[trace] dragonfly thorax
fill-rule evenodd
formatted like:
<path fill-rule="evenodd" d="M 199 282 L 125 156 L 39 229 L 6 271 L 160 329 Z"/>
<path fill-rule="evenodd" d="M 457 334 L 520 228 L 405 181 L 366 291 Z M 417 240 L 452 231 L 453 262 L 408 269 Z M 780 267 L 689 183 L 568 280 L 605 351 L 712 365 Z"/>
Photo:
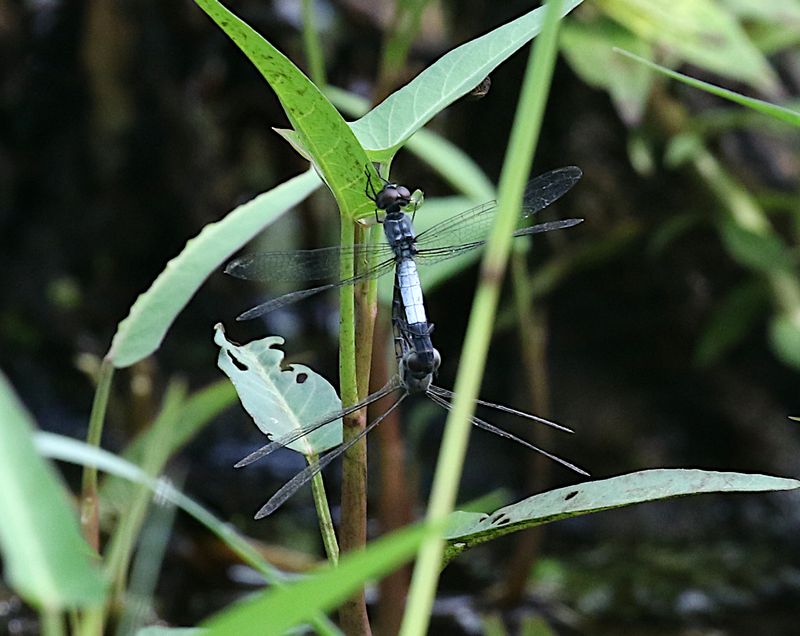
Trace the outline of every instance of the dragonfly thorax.
<path fill-rule="evenodd" d="M 397 258 L 405 258 L 412 257 L 417 253 L 416 244 L 416 238 L 411 221 L 408 216 L 402 212 L 396 213 L 387 213 L 383 223 L 384 232 L 387 242 L 392 248 Z"/>

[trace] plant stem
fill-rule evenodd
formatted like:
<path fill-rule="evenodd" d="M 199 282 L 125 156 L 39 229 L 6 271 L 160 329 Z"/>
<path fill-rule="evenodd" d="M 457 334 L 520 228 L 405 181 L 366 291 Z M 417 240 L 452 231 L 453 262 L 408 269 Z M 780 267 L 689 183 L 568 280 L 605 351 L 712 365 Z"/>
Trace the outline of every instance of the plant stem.
<path fill-rule="evenodd" d="M 543 29 L 530 56 L 501 177 L 499 191 L 499 208 L 481 267 L 480 282 L 473 305 L 461 360 L 470 362 L 460 366 L 455 386 L 453 408 L 448 417 L 426 518 L 432 523 L 439 523 L 450 514 L 454 506 L 470 430 L 469 419 L 473 412 L 486 358 L 504 272 L 511 245 L 513 231 L 519 215 L 519 207 L 540 129 L 556 55 L 558 21 L 562 1 L 549 0 Z M 400 634 L 406 636 L 424 635 L 427 631 L 441 565 L 444 545 L 441 538 L 435 536 L 424 541 L 419 551 L 409 594 L 409 600 Z"/>
<path fill-rule="evenodd" d="M 99 511 L 96 467 L 88 465 L 83 468 L 81 496 L 81 525 L 84 536 L 91 547 L 99 554 Z M 105 415 L 107 407 L 114 370 L 114 365 L 107 356 L 101 363 L 87 433 L 87 444 L 99 448 L 102 436 Z"/>
<path fill-rule="evenodd" d="M 339 555 L 339 547 L 337 541 L 322 477 L 319 472 L 311 479 L 312 493 L 317 513 L 321 535 L 328 560 L 335 565 L 338 563 Z M 309 457 L 309 461 L 317 458 L 315 457 Z"/>
<path fill-rule="evenodd" d="M 366 542 L 366 441 L 362 440 L 350 448 L 343 456 L 342 493 L 340 543 L 342 551 L 346 552 L 363 547 Z M 359 401 L 359 388 L 356 349 L 355 293 L 361 293 L 352 286 L 343 286 L 340 295 L 340 378 L 342 402 L 345 407 Z M 339 611 L 340 623 L 346 634 L 370 634 L 365 598 L 363 590 L 342 604 Z M 343 438 L 346 443 L 359 434 L 366 425 L 365 409 L 362 409 L 343 418 Z M 342 218 L 341 245 L 347 248 L 355 243 L 355 226 L 348 218 Z M 340 266 L 340 275 L 342 279 L 353 277 L 355 269 L 353 257 L 342 254 Z"/>
<path fill-rule="evenodd" d="M 303 37 L 304 45 L 309 67 L 309 72 L 311 80 L 321 89 L 327 84 L 323 54 L 316 23 L 314 8 L 314 0 L 302 0 L 302 11 Z"/>

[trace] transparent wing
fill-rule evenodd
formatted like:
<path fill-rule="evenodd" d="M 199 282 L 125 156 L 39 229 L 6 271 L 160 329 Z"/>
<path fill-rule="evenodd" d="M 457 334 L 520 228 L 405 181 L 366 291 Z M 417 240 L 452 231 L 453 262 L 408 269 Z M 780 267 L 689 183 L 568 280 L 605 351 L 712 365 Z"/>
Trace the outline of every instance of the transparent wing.
<path fill-rule="evenodd" d="M 382 261 L 393 257 L 392 249 L 388 244 L 374 245 L 358 244 L 346 247 L 336 246 L 311 250 L 277 251 L 242 256 L 231 261 L 225 267 L 225 273 L 241 279 L 263 281 L 305 281 L 328 280 L 338 277 L 339 265 L 342 255 L 367 257 L 371 260 Z"/>
<path fill-rule="evenodd" d="M 271 514 L 303 486 L 335 459 L 345 452 L 370 432 L 398 406 L 407 395 L 404 393 L 381 415 L 368 425 L 352 439 L 326 454 L 317 461 L 312 462 L 303 470 L 297 474 L 274 494 L 262 508 L 255 514 L 255 519 L 261 519 Z"/>
<path fill-rule="evenodd" d="M 582 475 L 590 477 L 589 473 L 565 460 L 546 451 L 512 434 L 481 419 L 476 416 L 472 416 L 470 421 L 474 425 L 487 431 L 497 435 L 516 442 Z M 444 408 L 449 411 L 452 410 L 452 405 L 445 399 L 430 391 L 426 393 L 430 399 Z"/>
<path fill-rule="evenodd" d="M 468 243 L 457 245 L 426 249 L 418 253 L 415 258 L 421 264 L 427 265 L 446 260 L 473 250 L 486 244 L 486 240 L 480 240 Z M 568 228 L 583 222 L 583 219 L 573 218 L 538 224 L 534 226 L 522 228 L 517 230 L 513 233 L 514 237 L 522 236 L 546 232 L 554 230 Z"/>
<path fill-rule="evenodd" d="M 271 299 L 252 308 L 237 316 L 236 320 L 240 321 L 252 319 L 312 296 L 324 291 L 336 289 L 347 285 L 351 285 L 361 281 L 380 277 L 392 269 L 394 265 L 394 257 L 378 264 L 372 268 L 355 276 L 332 283 L 290 293 Z"/>
<path fill-rule="evenodd" d="M 497 205 L 496 201 L 490 201 L 460 213 L 420 233 L 417 237 L 417 245 L 420 253 L 473 244 L 472 248 L 476 247 L 484 241 L 493 222 Z M 578 167 L 570 166 L 551 171 L 537 177 L 528 183 L 522 203 L 521 218 L 528 218 L 551 204 L 569 191 L 577 182 L 583 174 Z"/>
<path fill-rule="evenodd" d="M 248 465 L 270 454 L 276 450 L 286 446 L 338 419 L 361 409 L 389 394 L 401 388 L 399 379 L 396 375 L 382 388 L 355 404 L 328 415 L 310 425 L 295 430 L 274 440 L 250 454 L 235 464 L 234 468 L 240 468 Z"/>

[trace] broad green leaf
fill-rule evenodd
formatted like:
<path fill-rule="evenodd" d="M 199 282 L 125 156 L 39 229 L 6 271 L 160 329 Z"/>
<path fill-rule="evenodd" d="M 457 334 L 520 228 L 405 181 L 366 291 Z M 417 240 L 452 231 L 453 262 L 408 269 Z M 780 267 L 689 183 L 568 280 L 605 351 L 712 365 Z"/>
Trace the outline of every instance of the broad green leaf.
<path fill-rule="evenodd" d="M 629 31 L 601 16 L 594 20 L 587 22 L 570 21 L 563 25 L 560 34 L 560 45 L 563 53 L 575 72 L 588 84 L 607 91 L 622 120 L 629 126 L 639 124 L 652 86 L 652 72 L 648 69 L 621 58 L 614 53 L 614 46 L 632 50 L 647 56 L 652 48 Z"/>
<path fill-rule="evenodd" d="M 221 221 L 207 225 L 198 236 L 190 240 L 180 254 L 170 261 L 148 290 L 137 298 L 127 318 L 119 324 L 108 355 L 116 367 L 126 367 L 153 353 L 160 345 L 171 324 L 207 277 L 235 252 L 289 209 L 301 201 L 320 185 L 318 177 L 310 171 L 288 181 L 236 208 Z"/>
<path fill-rule="evenodd" d="M 773 350 L 778 357 L 785 363 L 795 368 L 800 368 L 800 316 L 783 312 L 775 316 L 770 323 L 769 330 L 770 339 Z"/>
<path fill-rule="evenodd" d="M 341 409 L 341 403 L 333 386 L 320 375 L 304 365 L 293 364 L 285 368 L 280 367 L 285 353 L 273 347 L 284 344 L 284 339 L 278 336 L 270 336 L 242 345 L 236 345 L 226 339 L 222 325 L 216 325 L 214 342 L 220 347 L 218 366 L 232 381 L 243 405 L 261 431 L 271 439 L 275 439 L 311 424 Z M 342 423 L 340 418 L 286 446 L 305 455 L 313 455 L 342 443 Z"/>
<path fill-rule="evenodd" d="M 777 78 L 762 54 L 749 39 L 733 15 L 722 8 L 713 0 L 671 0 L 668 4 L 662 0 L 597 0 L 597 6 L 608 15 L 647 42 L 688 62 L 727 77 L 746 82 L 759 90 L 774 91 L 778 85 Z"/>
<path fill-rule="evenodd" d="M 695 362 L 703 367 L 716 363 L 726 353 L 735 346 L 750 332 L 759 316 L 763 314 L 769 303 L 769 291 L 763 280 L 757 279 L 741 285 L 732 290 L 714 310 L 698 342 L 695 353 Z"/>
<path fill-rule="evenodd" d="M 35 425 L 4 375 L 0 373 L 0 496 L 0 509 L 4 512 L 0 527 L 0 549 L 4 566 L 4 579 L 28 603 L 38 608 L 54 611 L 72 608 L 100 606 L 105 600 L 105 585 L 91 549 L 81 536 L 75 510 L 68 503 L 67 490 L 53 467 L 39 456 L 32 441 Z"/>
<path fill-rule="evenodd" d="M 364 148 L 388 159 L 414 132 L 422 127 L 438 113 L 474 88 L 499 65 L 538 34 L 542 29 L 545 7 L 540 7 L 480 37 L 470 41 L 449 52 L 357 121 L 352 123 L 352 128 Z M 564 0 L 561 12 L 562 18 L 580 4 L 582 0 Z"/>
<path fill-rule="evenodd" d="M 590 481 L 538 494 L 489 514 L 456 512 L 451 515 L 445 534 L 448 544 L 447 559 L 452 558 L 468 548 L 501 536 L 527 528 L 568 518 L 634 504 L 696 494 L 719 492 L 756 492 L 800 489 L 800 481 L 757 474 L 748 474 L 687 469 L 659 469 L 642 471 L 596 481 Z"/>
<path fill-rule="evenodd" d="M 236 605 L 203 622 L 202 626 L 208 628 L 208 636 L 252 633 L 255 625 L 259 634 L 284 634 L 292 627 L 301 625 L 317 612 L 328 611 L 338 606 L 368 581 L 389 573 L 411 558 L 423 538 L 436 531 L 436 527 L 412 526 L 383 537 L 369 544 L 365 549 L 345 555 L 336 566 L 326 566 L 295 583 L 278 589 L 270 589 Z"/>
<path fill-rule="evenodd" d="M 372 210 L 374 206 L 365 195 L 364 170 L 369 168 L 374 180 L 378 177 L 367 156 L 350 127 L 322 93 L 288 58 L 248 25 L 216 0 L 194 0 L 246 55 L 274 90 L 293 128 L 316 168 L 331 190 L 338 204 L 343 219 L 351 221 Z"/>
<path fill-rule="evenodd" d="M 495 195 L 495 188 L 483 171 L 466 153 L 441 135 L 423 128 L 414 133 L 405 145 L 406 149 L 430 166 L 458 192 L 479 201 L 492 199 Z M 369 102 L 360 96 L 335 87 L 326 87 L 326 94 L 336 106 L 351 116 L 362 116 L 368 112 Z M 413 189 L 416 184 L 407 184 Z"/>
<path fill-rule="evenodd" d="M 751 98 L 723 88 L 690 77 L 664 67 L 624 50 L 617 49 L 618 53 L 622 54 L 671 78 L 730 101 L 746 107 L 763 114 L 796 126 L 800 126 L 800 112 L 757 99 Z"/>

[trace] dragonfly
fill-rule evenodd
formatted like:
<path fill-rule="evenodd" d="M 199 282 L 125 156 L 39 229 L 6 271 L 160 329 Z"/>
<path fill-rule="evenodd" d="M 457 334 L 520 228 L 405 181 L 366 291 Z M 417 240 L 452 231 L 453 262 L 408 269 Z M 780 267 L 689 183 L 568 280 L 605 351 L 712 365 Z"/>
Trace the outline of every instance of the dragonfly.
<path fill-rule="evenodd" d="M 250 320 L 322 292 L 380 277 L 402 264 L 412 279 L 416 276 L 416 265 L 431 265 L 467 253 L 484 245 L 493 222 L 497 207 L 496 201 L 490 201 L 461 212 L 416 235 L 406 208 L 413 203 L 411 192 L 405 186 L 387 182 L 378 192 L 368 177 L 364 194 L 375 204 L 377 216 L 379 210 L 386 212 L 382 221 L 386 243 L 378 245 L 335 246 L 309 250 L 279 251 L 243 256 L 230 261 L 225 268 L 225 273 L 240 279 L 260 281 L 304 281 L 308 283 L 336 279 L 339 273 L 339 264 L 342 256 L 362 258 L 373 265 L 355 275 L 305 289 L 288 293 L 266 301 L 240 314 L 236 320 Z M 520 221 L 528 219 L 566 194 L 580 179 L 582 171 L 574 165 L 553 170 L 536 177 L 528 183 L 522 203 Z M 570 227 L 581 223 L 583 219 L 571 218 L 542 223 L 517 229 L 512 236 L 518 237 Z M 404 306 L 406 312 L 411 312 L 420 304 L 409 298 Z M 423 322 L 424 315 L 408 315 L 409 323 Z"/>
<path fill-rule="evenodd" d="M 322 470 L 373 430 L 408 397 L 414 395 L 423 395 L 446 410 L 451 410 L 454 393 L 434 384 L 435 377 L 441 362 L 441 356 L 431 343 L 430 334 L 433 326 L 428 323 L 424 328 L 413 328 L 406 322 L 399 277 L 396 272 L 392 316 L 398 371 L 385 386 L 353 405 L 326 416 L 315 422 L 272 441 L 235 464 L 236 468 L 244 467 L 340 418 L 359 410 L 391 394 L 400 393 L 387 410 L 373 420 L 353 438 L 329 451 L 318 459 L 310 461 L 309 465 L 280 488 L 255 515 L 256 520 L 270 515 Z M 587 472 L 573 464 L 533 444 L 472 414 L 470 421 L 474 426 L 515 442 L 543 455 L 584 476 L 588 476 Z M 477 399 L 476 404 L 543 424 L 564 432 L 573 433 L 571 429 L 550 420 L 500 404 Z"/>

